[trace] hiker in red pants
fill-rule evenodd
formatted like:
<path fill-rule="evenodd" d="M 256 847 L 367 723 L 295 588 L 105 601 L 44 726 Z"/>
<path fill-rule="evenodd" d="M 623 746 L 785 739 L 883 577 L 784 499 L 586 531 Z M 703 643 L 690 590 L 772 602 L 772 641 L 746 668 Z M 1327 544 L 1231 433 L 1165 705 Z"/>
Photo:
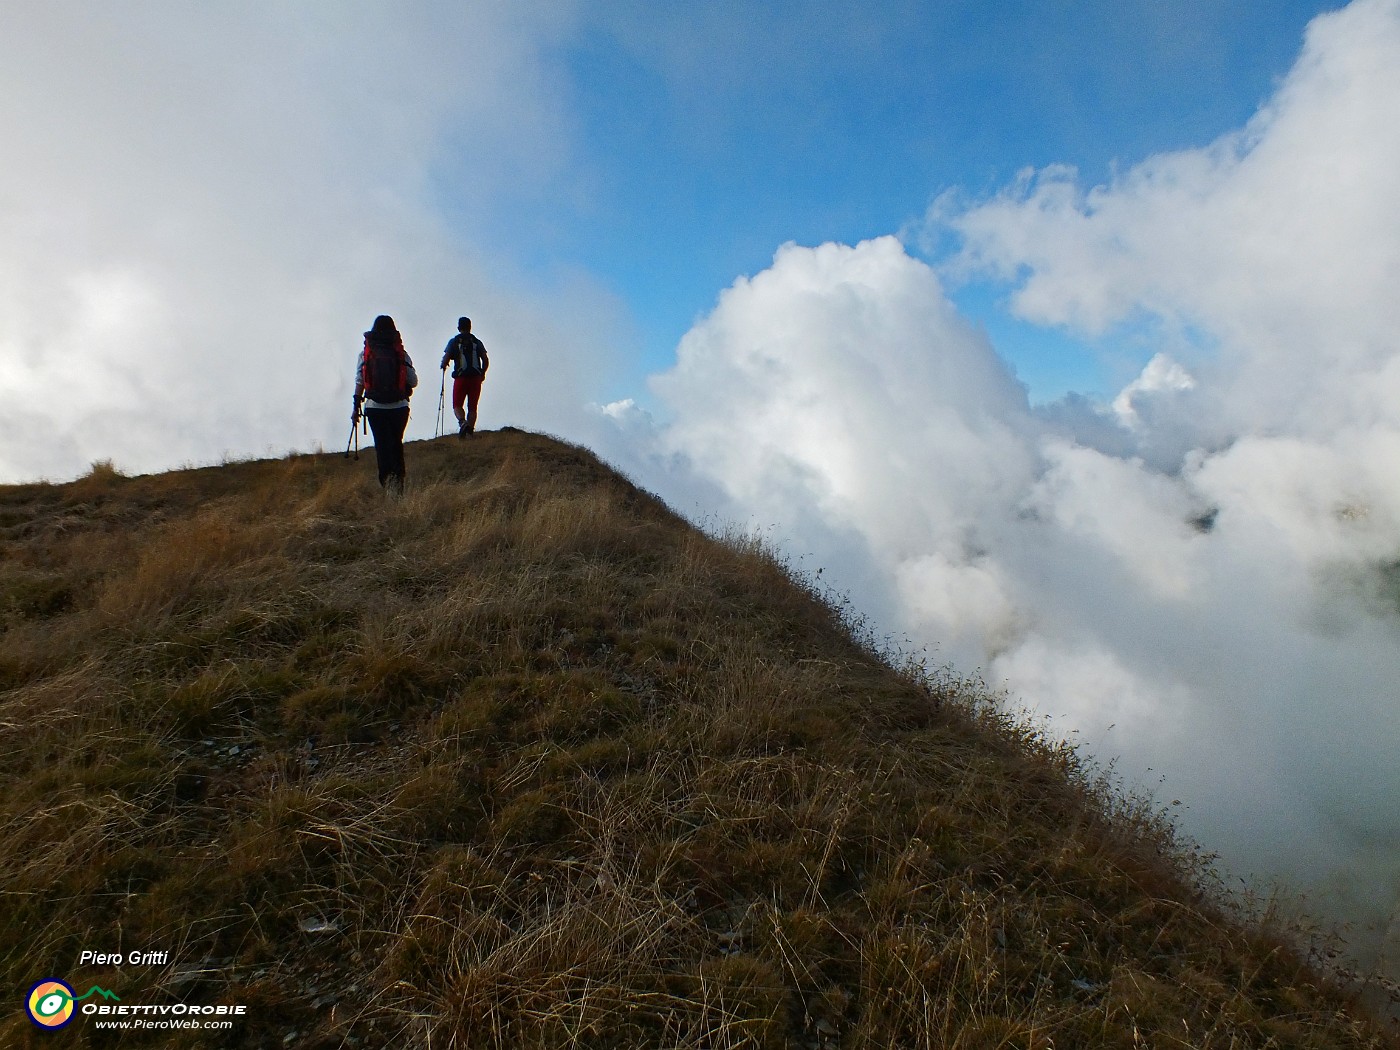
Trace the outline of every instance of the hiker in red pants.
<path fill-rule="evenodd" d="M 458 323 L 458 335 L 449 340 L 439 368 L 445 370 L 450 360 L 453 364 L 453 410 L 458 422 L 458 435 L 463 438 L 474 433 L 482 384 L 489 366 L 489 358 L 483 343 L 471 333 L 471 319 L 461 316 Z"/>

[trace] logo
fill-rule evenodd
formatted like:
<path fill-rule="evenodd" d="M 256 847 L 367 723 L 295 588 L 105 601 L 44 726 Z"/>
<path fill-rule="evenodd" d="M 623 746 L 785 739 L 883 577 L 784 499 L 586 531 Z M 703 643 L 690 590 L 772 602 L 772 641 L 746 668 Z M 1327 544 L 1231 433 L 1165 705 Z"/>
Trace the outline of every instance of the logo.
<path fill-rule="evenodd" d="M 38 982 L 31 989 L 28 997 L 27 1006 L 29 1017 L 36 1025 L 47 1028 L 61 1028 L 73 1020 L 75 996 L 71 987 L 61 980 L 49 979 Z"/>
<path fill-rule="evenodd" d="M 63 1027 L 70 1023 L 75 1012 L 75 1003 L 99 993 L 104 999 L 120 999 L 113 993 L 95 985 L 81 996 L 76 996 L 72 988 L 66 982 L 51 978 L 36 983 L 30 990 L 27 1000 L 27 1011 L 32 1022 L 40 1027 L 54 1029 Z"/>

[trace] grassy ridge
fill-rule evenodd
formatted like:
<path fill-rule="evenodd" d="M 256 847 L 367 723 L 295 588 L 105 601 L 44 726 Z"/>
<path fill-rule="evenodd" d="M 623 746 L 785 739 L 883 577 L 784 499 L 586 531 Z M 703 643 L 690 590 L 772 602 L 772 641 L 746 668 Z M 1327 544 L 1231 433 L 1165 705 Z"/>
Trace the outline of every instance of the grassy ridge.
<path fill-rule="evenodd" d="M 755 543 L 704 537 L 580 449 L 517 431 L 410 445 L 410 495 L 386 503 L 365 464 L 328 454 L 127 479 L 104 467 L 73 484 L 0 487 L 0 965 L 14 1005 L 41 976 L 115 989 L 127 1002 L 241 1003 L 249 1013 L 230 1033 L 127 1036 L 123 1045 L 538 1047 L 1379 1047 L 1391 1045 L 1338 989 L 1327 986 L 1282 938 L 1232 920 L 1203 893 L 1169 826 L 1094 785 L 1066 751 L 1011 723 L 971 685 L 889 669 L 856 643 L 845 623 Z M 166 966 L 78 967 L 80 951 L 168 950 Z M 0 1043 L 18 1046 L 36 1032 L 18 1009 L 0 1011 Z M 97 1047 L 119 1043 L 81 1018 L 59 1039 Z"/>

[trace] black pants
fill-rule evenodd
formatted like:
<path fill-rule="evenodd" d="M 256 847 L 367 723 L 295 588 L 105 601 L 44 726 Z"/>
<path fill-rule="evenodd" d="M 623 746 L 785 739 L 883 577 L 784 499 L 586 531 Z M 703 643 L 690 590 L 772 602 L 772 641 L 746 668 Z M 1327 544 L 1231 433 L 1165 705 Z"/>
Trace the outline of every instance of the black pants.
<path fill-rule="evenodd" d="M 397 487 L 401 487 L 406 473 L 404 460 L 403 439 L 409 417 L 409 406 L 390 409 L 364 408 L 364 414 L 373 434 L 380 484 L 384 487 L 391 477 L 397 479 Z"/>

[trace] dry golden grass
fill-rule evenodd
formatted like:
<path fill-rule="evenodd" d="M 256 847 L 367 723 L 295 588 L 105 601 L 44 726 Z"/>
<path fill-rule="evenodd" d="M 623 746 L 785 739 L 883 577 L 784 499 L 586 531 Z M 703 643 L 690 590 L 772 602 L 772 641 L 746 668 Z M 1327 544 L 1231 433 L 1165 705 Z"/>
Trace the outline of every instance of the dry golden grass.
<path fill-rule="evenodd" d="M 705 537 L 576 447 L 513 431 L 409 446 L 410 492 L 386 503 L 366 466 L 330 454 L 126 479 L 106 464 L 73 484 L 0 487 L 0 964 L 15 995 L 45 975 L 114 988 L 127 1000 L 242 1003 L 250 1012 L 229 1034 L 171 1033 L 161 1045 L 266 1047 L 1122 1048 L 1385 1047 L 1395 1042 L 1276 930 L 1241 919 L 1211 888 L 1207 866 L 1150 806 L 1121 796 L 970 683 L 881 660 L 844 619 L 751 537 Z M 78 968 L 81 950 L 169 950 L 164 967 Z M 0 1018 L 0 1043 L 19 1046 L 31 1030 L 18 1008 Z M 82 1020 L 60 1038 L 81 1045 L 120 1045 Z"/>

